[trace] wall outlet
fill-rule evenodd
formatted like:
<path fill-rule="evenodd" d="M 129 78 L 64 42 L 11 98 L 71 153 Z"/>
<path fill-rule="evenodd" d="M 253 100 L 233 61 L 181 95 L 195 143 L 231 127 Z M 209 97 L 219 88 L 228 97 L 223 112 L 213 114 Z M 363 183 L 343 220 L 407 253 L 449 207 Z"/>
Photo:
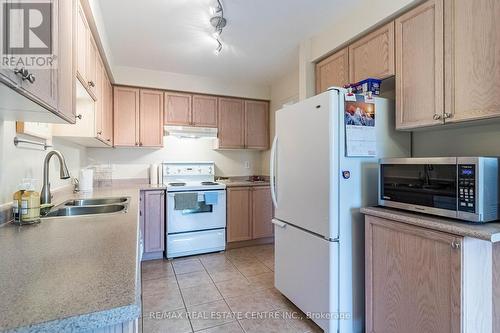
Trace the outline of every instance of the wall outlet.
<path fill-rule="evenodd" d="M 245 161 L 244 164 L 245 169 L 250 169 L 250 162 L 249 161 Z"/>

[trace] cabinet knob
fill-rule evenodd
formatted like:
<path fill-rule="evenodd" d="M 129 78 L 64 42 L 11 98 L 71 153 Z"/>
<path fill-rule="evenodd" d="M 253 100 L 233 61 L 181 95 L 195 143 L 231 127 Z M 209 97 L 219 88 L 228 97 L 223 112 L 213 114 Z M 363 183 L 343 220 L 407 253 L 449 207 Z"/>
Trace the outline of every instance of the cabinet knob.
<path fill-rule="evenodd" d="M 106 140 L 106 141 L 111 142 L 111 139 L 109 138 L 107 139 Z"/>
<path fill-rule="evenodd" d="M 461 247 L 461 245 L 459 241 L 455 240 L 453 240 L 451 244 L 451 247 L 454 249 L 460 249 Z"/>
<path fill-rule="evenodd" d="M 443 117 L 445 118 L 443 119 L 447 119 L 452 117 L 452 114 L 450 113 L 444 113 Z"/>
<path fill-rule="evenodd" d="M 95 87 L 95 83 L 93 81 L 89 81 L 88 84 L 90 87 Z"/>
<path fill-rule="evenodd" d="M 140 141 L 139 146 L 143 146 L 143 143 L 141 142 Z"/>
<path fill-rule="evenodd" d="M 23 76 L 23 78 L 29 74 L 28 70 L 27 70 L 24 68 L 18 69 L 20 68 L 16 68 L 15 67 L 14 72 L 17 75 L 21 75 L 22 78 Z"/>
<path fill-rule="evenodd" d="M 82 114 L 79 114 L 75 117 L 81 120 L 83 118 Z"/>
<path fill-rule="evenodd" d="M 441 115 L 437 114 L 434 114 L 433 117 L 434 120 L 438 120 L 441 119 Z"/>
<path fill-rule="evenodd" d="M 137 142 L 135 142 L 135 145 L 138 146 L 140 144 Z"/>
<path fill-rule="evenodd" d="M 102 131 L 98 131 L 97 133 L 98 135 L 102 135 Z"/>
<path fill-rule="evenodd" d="M 27 76 L 23 77 L 23 80 L 30 82 L 32 85 L 35 82 L 36 78 L 34 74 L 28 74 Z"/>

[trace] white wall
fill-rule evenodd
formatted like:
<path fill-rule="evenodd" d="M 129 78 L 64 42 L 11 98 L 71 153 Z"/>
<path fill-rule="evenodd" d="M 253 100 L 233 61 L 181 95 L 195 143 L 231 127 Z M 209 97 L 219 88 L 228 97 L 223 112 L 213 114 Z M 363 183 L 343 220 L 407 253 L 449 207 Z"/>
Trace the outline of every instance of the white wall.
<path fill-rule="evenodd" d="M 270 119 L 270 134 L 271 142 L 274 137 L 275 131 L 275 112 L 283 107 L 283 105 L 291 102 L 295 102 L 299 100 L 299 70 L 297 69 L 277 80 L 271 85 Z M 270 150 L 262 153 L 262 173 L 269 176 L 269 160 Z"/>
<path fill-rule="evenodd" d="M 0 204 L 6 203 L 12 201 L 12 193 L 16 191 L 16 186 L 24 178 L 34 178 L 39 180 L 37 191 L 41 190 L 43 175 L 43 162 L 47 152 L 40 149 L 23 148 L 14 146 L 13 139 L 16 135 L 15 126 L 15 122 L 9 121 L 0 122 L 0 156 L 1 160 L 0 167 Z M 74 177 L 78 175 L 78 170 L 87 163 L 86 149 L 80 146 L 71 144 L 57 139 L 53 140 L 54 149 L 61 151 L 65 157 L 71 176 Z M 55 158 L 51 159 L 50 178 L 52 190 L 70 183 L 70 180 L 60 180 L 58 176 L 59 174 L 59 165 Z"/>
<path fill-rule="evenodd" d="M 445 156 L 500 156 L 500 120 L 497 120 L 492 123 L 479 125 L 477 124 L 464 127 L 443 126 L 436 130 L 430 130 L 415 132 L 413 134 L 413 156 L 418 157 Z"/>
<path fill-rule="evenodd" d="M 261 173 L 261 151 L 239 150 L 213 150 L 214 144 L 214 139 L 180 139 L 168 136 L 164 138 L 164 148 L 160 149 L 128 148 L 118 148 L 114 149 L 102 148 L 88 148 L 88 160 L 89 164 L 113 164 L 113 179 L 134 178 L 148 178 L 148 172 L 149 164 L 158 163 L 165 161 L 214 161 L 216 165 L 216 174 L 219 176 L 241 176 L 252 175 Z M 249 163 L 249 168 L 244 167 L 247 160 Z"/>
<path fill-rule="evenodd" d="M 120 66 L 112 67 L 114 79 L 117 84 L 129 85 L 147 87 L 170 90 L 174 90 L 219 95 L 260 99 L 270 99 L 270 90 L 268 86 L 264 85 L 256 85 L 239 82 L 232 82 L 208 77 L 167 72 Z"/>

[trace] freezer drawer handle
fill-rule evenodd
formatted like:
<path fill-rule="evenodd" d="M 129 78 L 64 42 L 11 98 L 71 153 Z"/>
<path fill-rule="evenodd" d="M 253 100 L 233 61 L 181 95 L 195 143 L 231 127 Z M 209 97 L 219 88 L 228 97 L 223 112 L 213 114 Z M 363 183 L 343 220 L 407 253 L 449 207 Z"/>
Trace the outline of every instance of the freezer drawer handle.
<path fill-rule="evenodd" d="M 277 226 L 283 228 L 287 227 L 286 226 L 286 223 L 283 222 L 276 219 L 272 219 L 272 223 Z"/>

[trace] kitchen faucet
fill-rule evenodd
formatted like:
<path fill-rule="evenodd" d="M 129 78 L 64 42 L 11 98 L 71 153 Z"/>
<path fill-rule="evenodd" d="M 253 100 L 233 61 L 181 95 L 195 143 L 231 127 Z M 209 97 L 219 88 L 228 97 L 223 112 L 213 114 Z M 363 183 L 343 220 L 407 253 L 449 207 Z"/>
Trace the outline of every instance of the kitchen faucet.
<path fill-rule="evenodd" d="M 49 171 L 49 164 L 51 157 L 55 155 L 59 159 L 60 173 L 60 179 L 69 179 L 70 175 L 66 165 L 65 158 L 59 151 L 54 150 L 49 152 L 46 156 L 44 161 L 43 178 L 43 185 L 41 195 L 41 204 L 50 204 L 52 198 L 50 190 Z"/>

